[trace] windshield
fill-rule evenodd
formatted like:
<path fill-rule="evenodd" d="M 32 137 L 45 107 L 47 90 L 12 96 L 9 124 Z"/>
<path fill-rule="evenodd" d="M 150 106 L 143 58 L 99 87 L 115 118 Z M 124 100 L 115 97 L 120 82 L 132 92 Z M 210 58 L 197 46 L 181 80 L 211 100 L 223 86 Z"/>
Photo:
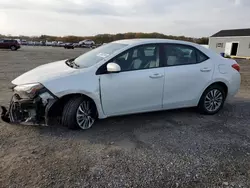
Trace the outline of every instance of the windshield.
<path fill-rule="evenodd" d="M 127 46 L 127 44 L 115 43 L 110 43 L 101 46 L 86 53 L 78 57 L 74 60 L 76 64 L 82 67 L 86 68 L 92 66 L 97 63 L 104 59 L 105 58 L 111 55 L 116 51 L 121 49 Z"/>

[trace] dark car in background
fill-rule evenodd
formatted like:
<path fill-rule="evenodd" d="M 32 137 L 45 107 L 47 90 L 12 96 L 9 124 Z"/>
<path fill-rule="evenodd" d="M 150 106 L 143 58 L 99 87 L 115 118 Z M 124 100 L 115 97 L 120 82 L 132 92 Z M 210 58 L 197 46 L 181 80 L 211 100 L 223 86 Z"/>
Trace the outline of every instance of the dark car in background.
<path fill-rule="evenodd" d="M 64 46 L 65 49 L 74 49 L 74 47 L 73 43 L 66 43 Z"/>
<path fill-rule="evenodd" d="M 20 48 L 20 45 L 17 40 L 9 39 L 0 39 L 0 49 L 12 49 L 10 50 L 15 51 Z"/>

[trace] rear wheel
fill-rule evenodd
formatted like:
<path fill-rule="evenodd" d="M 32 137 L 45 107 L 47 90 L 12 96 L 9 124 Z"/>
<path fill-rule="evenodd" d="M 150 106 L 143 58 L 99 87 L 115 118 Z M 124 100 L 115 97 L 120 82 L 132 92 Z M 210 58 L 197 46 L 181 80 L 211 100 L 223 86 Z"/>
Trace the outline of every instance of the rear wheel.
<path fill-rule="evenodd" d="M 17 49 L 15 46 L 11 46 L 10 48 L 12 51 L 16 51 Z"/>
<path fill-rule="evenodd" d="M 201 113 L 211 115 L 215 114 L 221 110 L 224 104 L 226 96 L 224 89 L 221 86 L 217 85 L 213 85 L 206 89 L 201 98 L 199 103 L 198 107 Z"/>
<path fill-rule="evenodd" d="M 74 97 L 68 101 L 64 107 L 62 117 L 62 124 L 70 129 L 83 129 L 85 130 L 91 128 L 95 121 L 97 117 L 97 111 L 94 102 L 85 97 Z"/>

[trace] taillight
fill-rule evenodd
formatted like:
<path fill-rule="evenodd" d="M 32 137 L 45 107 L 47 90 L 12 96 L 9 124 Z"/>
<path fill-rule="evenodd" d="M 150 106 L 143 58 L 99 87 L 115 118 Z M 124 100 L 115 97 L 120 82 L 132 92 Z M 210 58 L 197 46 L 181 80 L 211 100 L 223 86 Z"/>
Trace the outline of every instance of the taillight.
<path fill-rule="evenodd" d="M 232 67 L 233 68 L 239 72 L 240 71 L 240 67 L 239 64 L 233 64 Z"/>

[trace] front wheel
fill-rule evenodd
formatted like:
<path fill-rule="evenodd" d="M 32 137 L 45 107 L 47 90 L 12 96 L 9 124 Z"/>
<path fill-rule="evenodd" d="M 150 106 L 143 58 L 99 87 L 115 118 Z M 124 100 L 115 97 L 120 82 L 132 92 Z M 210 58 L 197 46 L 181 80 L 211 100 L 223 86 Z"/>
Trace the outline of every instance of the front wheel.
<path fill-rule="evenodd" d="M 70 129 L 80 129 L 78 128 L 85 130 L 91 128 L 95 121 L 97 117 L 97 111 L 94 102 L 87 98 L 83 97 L 74 97 L 68 101 L 64 107 L 62 117 L 62 125 L 66 126 Z"/>
<path fill-rule="evenodd" d="M 16 51 L 17 49 L 15 46 L 11 46 L 10 48 L 12 51 Z"/>
<path fill-rule="evenodd" d="M 213 85 L 206 89 L 201 98 L 199 103 L 198 107 L 201 113 L 211 115 L 215 114 L 221 110 L 224 104 L 226 96 L 224 89 L 221 86 L 217 85 Z"/>

